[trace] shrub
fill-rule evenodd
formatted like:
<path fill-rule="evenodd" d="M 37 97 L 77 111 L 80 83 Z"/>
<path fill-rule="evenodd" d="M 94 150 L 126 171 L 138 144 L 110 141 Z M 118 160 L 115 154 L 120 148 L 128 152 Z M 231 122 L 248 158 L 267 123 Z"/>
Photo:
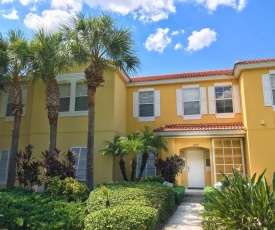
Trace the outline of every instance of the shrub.
<path fill-rule="evenodd" d="M 49 153 L 46 149 L 44 153 L 43 151 L 42 154 L 43 161 L 40 162 L 42 167 L 43 167 L 45 174 L 46 177 L 59 177 L 60 179 L 64 179 L 68 177 L 70 177 L 75 178 L 76 174 L 76 157 L 75 153 L 69 150 L 65 153 L 61 153 L 61 151 L 57 149 L 55 150 L 57 155 L 53 155 Z M 60 155 L 63 155 L 64 160 L 59 161 L 61 160 L 58 159 Z"/>
<path fill-rule="evenodd" d="M 19 151 L 16 155 L 16 169 L 17 179 L 20 187 L 30 190 L 31 190 L 34 185 L 36 185 L 40 186 L 43 182 L 39 179 L 40 171 L 39 166 L 40 168 L 40 162 L 38 161 L 33 161 L 32 155 L 33 151 L 33 146 L 28 144 L 25 148 L 25 152 L 21 151 Z"/>
<path fill-rule="evenodd" d="M 204 188 L 203 195 L 203 203 L 207 204 L 209 201 L 210 203 L 211 197 L 213 197 L 215 193 L 214 192 L 214 188 L 210 186 L 208 186 Z"/>
<path fill-rule="evenodd" d="M 89 229 L 93 230 L 94 229 L 101 230 L 110 229 L 114 229 L 133 230 L 156 229 L 157 217 L 157 210 L 151 207 L 142 206 L 134 205 L 117 205 L 106 209 L 102 209 L 91 213 L 86 217 L 85 222 L 85 229 Z"/>
<path fill-rule="evenodd" d="M 147 176 L 143 178 L 142 177 L 141 182 L 157 182 L 162 184 L 164 182 L 164 178 L 161 176 Z"/>
<path fill-rule="evenodd" d="M 57 197 L 54 198 L 45 193 L 38 193 L 16 188 L 18 189 L 6 190 L 0 191 L 0 229 L 35 229 L 44 230 L 59 229 L 83 229 L 84 225 L 85 209 L 85 204 L 81 202 L 67 202 Z"/>
<path fill-rule="evenodd" d="M 178 156 L 174 154 L 174 155 L 170 157 L 165 160 L 160 159 L 156 159 L 155 164 L 157 169 L 160 173 L 164 179 L 166 181 L 176 184 L 176 175 L 181 172 L 182 172 L 183 168 L 185 165 L 185 159 L 180 156 Z"/>
<path fill-rule="evenodd" d="M 110 204 L 110 208 L 112 208 L 119 205 L 138 206 L 140 207 L 143 206 L 155 208 L 157 211 L 159 221 L 164 221 L 168 219 L 173 211 L 175 206 L 175 195 L 173 189 L 158 183 L 149 182 L 143 183 L 121 182 L 119 183 L 105 184 L 106 187 L 110 189 L 110 198 L 109 196 Z M 96 189 L 91 193 L 87 202 L 87 209 L 89 213 L 105 209 L 105 202 L 106 200 L 100 189 Z"/>
<path fill-rule="evenodd" d="M 174 187 L 173 188 L 173 189 L 175 193 L 175 202 L 178 206 L 182 201 L 183 200 L 185 193 L 185 187 L 183 186 L 176 186 Z"/>
<path fill-rule="evenodd" d="M 273 174 L 272 187 L 273 193 L 269 185 L 268 185 L 264 176 L 264 172 L 256 179 L 256 175 L 255 173 L 251 179 L 248 176 L 244 177 L 237 172 L 233 170 L 233 177 L 231 178 L 223 174 L 225 187 L 222 187 L 221 191 L 213 188 L 213 194 L 210 196 L 206 196 L 209 202 L 204 204 L 205 210 L 203 214 L 205 226 L 205 229 L 275 229 L 275 173 Z"/>
<path fill-rule="evenodd" d="M 48 185 L 46 191 L 50 193 L 53 197 L 58 196 L 64 197 L 66 200 L 71 201 L 77 201 L 77 200 L 81 201 L 85 201 L 87 200 L 89 195 L 89 191 L 88 187 L 84 184 L 76 181 L 75 179 L 71 178 L 68 177 L 63 180 L 62 180 L 57 177 L 52 177 L 54 178 L 47 178 L 46 181 Z"/>

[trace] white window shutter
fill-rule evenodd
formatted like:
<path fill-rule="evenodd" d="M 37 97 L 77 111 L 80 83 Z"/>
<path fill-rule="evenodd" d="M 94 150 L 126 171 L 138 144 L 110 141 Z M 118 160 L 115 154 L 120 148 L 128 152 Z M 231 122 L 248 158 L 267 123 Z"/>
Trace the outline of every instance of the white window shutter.
<path fill-rule="evenodd" d="M 215 114 L 216 111 L 215 106 L 216 108 L 215 103 L 215 87 L 213 86 L 209 86 L 208 89 L 208 94 L 209 110 L 209 114 Z"/>
<path fill-rule="evenodd" d="M 135 118 L 139 117 L 139 93 L 137 92 L 133 92 L 133 117 Z"/>
<path fill-rule="evenodd" d="M 22 116 L 25 116 L 26 114 L 27 100 L 27 89 L 22 89 L 22 97 L 23 111 Z"/>
<path fill-rule="evenodd" d="M 160 90 L 155 90 L 154 93 L 154 104 L 155 116 L 158 117 L 160 116 Z"/>
<path fill-rule="evenodd" d="M 200 106 L 201 114 L 207 114 L 207 109 L 206 94 L 206 87 L 200 87 Z"/>
<path fill-rule="evenodd" d="M 5 117 L 7 112 L 8 98 L 8 93 L 2 93 L 2 99 L 1 108 L 1 112 L 0 116 L 3 117 Z"/>
<path fill-rule="evenodd" d="M 182 89 L 176 89 L 176 93 L 177 105 L 177 116 L 183 116 L 183 96 Z"/>
<path fill-rule="evenodd" d="M 233 85 L 233 95 L 234 111 L 236 113 L 241 113 L 241 105 L 240 98 L 239 85 Z"/>
<path fill-rule="evenodd" d="M 80 150 L 79 155 L 78 153 L 78 158 L 77 162 L 78 162 L 77 168 L 76 179 L 79 181 L 86 181 L 86 170 L 87 154 L 87 150 L 86 146 L 84 149 L 83 146 Z"/>
<path fill-rule="evenodd" d="M 264 98 L 264 105 L 267 106 L 272 106 L 272 100 L 271 96 L 272 96 L 270 83 L 270 79 L 269 74 L 263 74 L 262 77 L 262 82 Z"/>
<path fill-rule="evenodd" d="M 142 154 L 138 154 L 137 156 L 137 160 L 136 173 L 136 178 L 138 178 L 141 166 L 142 158 Z M 142 176 L 144 176 L 144 172 L 143 172 Z"/>
<path fill-rule="evenodd" d="M 9 150 L 2 150 L 0 153 L 0 184 L 2 185 L 6 185 L 7 181 L 8 166 L 9 160 Z"/>

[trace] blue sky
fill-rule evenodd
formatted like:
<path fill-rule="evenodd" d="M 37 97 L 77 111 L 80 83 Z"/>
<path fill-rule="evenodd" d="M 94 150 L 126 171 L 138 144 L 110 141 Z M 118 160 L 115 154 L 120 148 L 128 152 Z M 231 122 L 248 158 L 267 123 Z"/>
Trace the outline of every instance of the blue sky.
<path fill-rule="evenodd" d="M 97 15 L 103 12 L 109 14 L 115 18 L 119 24 L 131 28 L 136 44 L 136 49 L 142 65 L 137 76 L 142 76 L 223 69 L 232 69 L 235 61 L 275 57 L 275 28 L 274 24 L 275 0 L 269 0 L 151 0 L 32 0 L 0 0 L 0 32 L 4 35 L 10 28 L 22 28 L 30 39 L 33 30 L 42 27 L 55 30 L 75 12 L 82 12 Z"/>

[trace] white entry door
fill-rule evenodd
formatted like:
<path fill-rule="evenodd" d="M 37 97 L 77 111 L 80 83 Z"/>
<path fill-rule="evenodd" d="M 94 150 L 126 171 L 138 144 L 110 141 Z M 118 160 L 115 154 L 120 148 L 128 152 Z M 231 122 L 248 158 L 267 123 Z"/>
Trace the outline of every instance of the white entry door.
<path fill-rule="evenodd" d="M 187 162 L 188 182 L 188 188 L 204 188 L 205 184 L 204 169 L 204 164 L 203 151 L 197 150 L 188 150 L 187 153 Z"/>

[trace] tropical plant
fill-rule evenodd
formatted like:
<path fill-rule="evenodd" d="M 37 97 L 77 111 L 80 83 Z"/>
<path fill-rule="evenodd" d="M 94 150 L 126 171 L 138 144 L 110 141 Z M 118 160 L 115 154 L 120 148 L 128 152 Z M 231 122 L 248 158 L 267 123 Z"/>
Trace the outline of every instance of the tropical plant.
<path fill-rule="evenodd" d="M 119 144 L 121 147 L 123 153 L 132 155 L 131 166 L 131 181 L 133 181 L 135 180 L 137 161 L 137 155 L 141 153 L 144 147 L 144 141 L 139 134 L 137 134 L 133 133 L 135 134 L 130 134 L 126 137 L 121 137 L 119 140 Z"/>
<path fill-rule="evenodd" d="M 107 144 L 104 148 L 99 151 L 104 155 L 110 154 L 114 156 L 119 156 L 120 158 L 119 164 L 121 173 L 122 173 L 123 179 L 126 181 L 128 181 L 128 177 L 127 177 L 125 164 L 124 157 L 126 153 L 123 151 L 119 142 L 120 137 L 117 134 L 114 138 L 113 142 L 106 141 L 105 143 Z"/>
<path fill-rule="evenodd" d="M 40 171 L 40 162 L 38 161 L 33 161 L 33 156 L 32 158 L 33 150 L 33 146 L 29 144 L 25 147 L 25 151 L 19 151 L 16 156 L 16 164 L 17 178 L 20 187 L 30 190 L 32 190 L 34 185 L 36 185 L 40 186 L 43 182 L 39 179 Z"/>
<path fill-rule="evenodd" d="M 12 108 L 14 119 L 11 148 L 10 151 L 10 159 L 8 169 L 7 187 L 9 188 L 14 186 L 16 174 L 16 163 L 15 158 L 18 151 L 19 134 L 21 121 L 21 116 L 23 112 L 22 91 L 21 84 L 23 80 L 26 81 L 28 76 L 31 72 L 29 43 L 28 43 L 22 30 L 9 30 L 7 34 L 7 38 L 0 37 L 0 81 L 1 79 L 0 88 L 2 89 L 7 86 L 9 93 L 9 102 L 12 106 Z"/>
<path fill-rule="evenodd" d="M 89 15 L 87 17 L 82 14 L 77 15 L 72 17 L 70 21 L 62 27 L 63 32 L 76 60 L 80 64 L 88 64 L 84 71 L 88 89 L 88 125 L 87 158 L 87 162 L 86 183 L 90 190 L 93 190 L 94 166 L 94 129 L 95 107 L 95 101 L 96 89 L 104 84 L 104 78 L 103 74 L 106 69 L 119 69 L 124 70 L 127 72 L 135 72 L 140 63 L 133 48 L 134 44 L 130 30 L 122 27 L 119 27 L 112 17 L 103 14 L 97 17 Z"/>
<path fill-rule="evenodd" d="M 100 185 L 100 188 L 106 200 L 105 203 L 106 208 L 110 207 L 110 189 L 103 185 Z"/>
<path fill-rule="evenodd" d="M 144 148 L 142 154 L 142 158 L 141 165 L 138 177 L 139 181 L 140 180 L 144 171 L 149 157 L 149 153 L 154 153 L 156 157 L 161 149 L 162 149 L 166 151 L 168 150 L 166 145 L 166 141 L 160 136 L 155 135 L 157 134 L 152 133 L 149 127 L 145 126 L 141 133 L 140 134 L 141 138 L 144 142 Z"/>
<path fill-rule="evenodd" d="M 205 229 L 256 229 L 254 230 L 263 229 L 275 229 L 275 172 L 273 176 L 271 187 L 267 182 L 264 176 L 265 170 L 256 180 L 256 174 L 254 174 L 252 178 L 243 175 L 235 170 L 233 170 L 233 176 L 229 177 L 223 173 L 223 185 L 220 192 L 218 189 L 212 188 L 210 192 L 205 193 L 204 211 L 203 216 Z"/>
<path fill-rule="evenodd" d="M 55 155 L 56 142 L 57 138 L 57 127 L 59 108 L 60 104 L 59 91 L 58 84 L 56 80 L 56 76 L 61 73 L 68 70 L 73 64 L 69 50 L 65 45 L 61 33 L 54 33 L 41 29 L 35 32 L 34 38 L 31 42 L 30 46 L 33 57 L 32 61 L 33 67 L 35 71 L 35 76 L 42 80 L 46 86 L 46 107 L 48 114 L 48 118 L 50 127 L 49 150 L 50 154 Z"/>
<path fill-rule="evenodd" d="M 170 157 L 167 157 L 166 160 L 158 159 L 156 159 L 155 164 L 157 169 L 161 174 L 165 181 L 176 184 L 176 175 L 181 172 L 182 172 L 183 168 L 185 165 L 185 161 L 182 157 L 175 154 Z"/>

